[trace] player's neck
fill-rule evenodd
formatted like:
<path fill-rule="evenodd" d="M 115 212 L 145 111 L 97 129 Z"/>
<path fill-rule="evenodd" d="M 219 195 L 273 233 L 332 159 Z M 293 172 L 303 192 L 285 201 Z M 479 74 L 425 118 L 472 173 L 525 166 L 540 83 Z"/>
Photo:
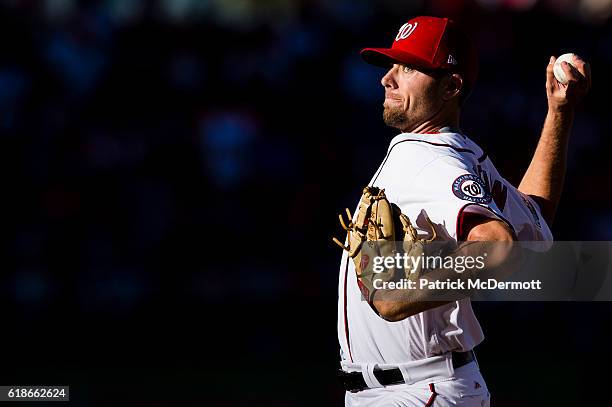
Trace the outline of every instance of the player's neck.
<path fill-rule="evenodd" d="M 445 117 L 440 117 L 436 115 L 430 119 L 420 124 L 416 125 L 411 128 L 402 129 L 402 131 L 406 133 L 425 134 L 432 134 L 439 133 L 441 129 L 445 128 L 449 128 L 458 129 L 460 120 L 459 119 L 459 113 Z"/>

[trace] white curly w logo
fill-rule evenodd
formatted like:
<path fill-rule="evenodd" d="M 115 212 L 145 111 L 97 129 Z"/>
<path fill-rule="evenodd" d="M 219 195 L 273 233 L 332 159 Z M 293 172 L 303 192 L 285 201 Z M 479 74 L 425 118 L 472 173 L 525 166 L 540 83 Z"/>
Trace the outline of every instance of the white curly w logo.
<path fill-rule="evenodd" d="M 414 24 L 406 23 L 400 28 L 398 33 L 396 37 L 396 41 L 402 40 L 407 38 L 408 37 L 414 32 L 418 25 L 417 21 Z"/>

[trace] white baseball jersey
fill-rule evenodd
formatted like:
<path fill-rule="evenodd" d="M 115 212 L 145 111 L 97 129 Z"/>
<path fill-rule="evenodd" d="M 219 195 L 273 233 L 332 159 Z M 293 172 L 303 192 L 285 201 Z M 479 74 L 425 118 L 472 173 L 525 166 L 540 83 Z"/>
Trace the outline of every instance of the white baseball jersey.
<path fill-rule="evenodd" d="M 446 128 L 435 134 L 400 134 L 392 140 L 386 156 L 369 185 L 385 189 L 387 198 L 398 206 L 414 223 L 419 224 L 424 210 L 434 223 L 443 225 L 452 239 L 462 235 L 462 221 L 464 213 L 475 212 L 506 222 L 514 231 L 519 240 L 552 240 L 552 235 L 537 206 L 531 198 L 523 194 L 500 176 L 491 161 L 478 145 L 465 136 Z M 403 363 L 438 355 L 451 351 L 469 351 L 485 338 L 473 311 L 470 300 L 465 299 L 434 308 L 397 322 L 387 322 L 375 313 L 367 302 L 362 300 L 353 263 L 344 252 L 340 266 L 338 314 L 338 334 L 342 360 L 347 362 L 389 364 Z"/>

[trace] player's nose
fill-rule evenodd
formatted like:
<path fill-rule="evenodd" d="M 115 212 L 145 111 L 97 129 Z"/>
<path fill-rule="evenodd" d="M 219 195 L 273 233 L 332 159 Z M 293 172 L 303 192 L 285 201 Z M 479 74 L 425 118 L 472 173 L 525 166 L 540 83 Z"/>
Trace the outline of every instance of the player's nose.
<path fill-rule="evenodd" d="M 395 77 L 395 76 L 397 69 L 397 65 L 393 65 L 388 71 L 381 79 L 381 85 L 385 88 L 397 88 L 397 83 Z"/>

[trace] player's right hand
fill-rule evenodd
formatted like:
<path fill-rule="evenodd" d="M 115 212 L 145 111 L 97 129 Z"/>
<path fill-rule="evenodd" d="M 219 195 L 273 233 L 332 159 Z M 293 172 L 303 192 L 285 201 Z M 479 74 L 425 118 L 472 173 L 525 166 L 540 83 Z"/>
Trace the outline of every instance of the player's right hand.
<path fill-rule="evenodd" d="M 566 62 L 562 62 L 561 66 L 568 80 L 568 84 L 561 84 L 555 77 L 553 70 L 554 65 L 556 61 L 556 57 L 552 56 L 546 70 L 546 87 L 549 109 L 556 110 L 573 109 L 585 96 L 591 87 L 591 70 L 589 64 L 577 55 L 574 61 L 576 68 Z"/>

